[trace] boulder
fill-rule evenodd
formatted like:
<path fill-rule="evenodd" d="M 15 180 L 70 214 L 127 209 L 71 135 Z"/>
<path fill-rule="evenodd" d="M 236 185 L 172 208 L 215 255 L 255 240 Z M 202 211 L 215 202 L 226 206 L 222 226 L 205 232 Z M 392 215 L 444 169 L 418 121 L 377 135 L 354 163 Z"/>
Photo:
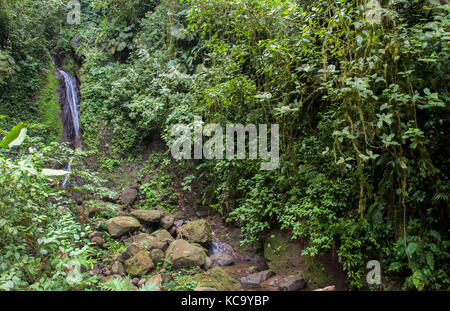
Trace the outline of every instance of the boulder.
<path fill-rule="evenodd" d="M 167 248 L 168 244 L 167 242 L 157 241 L 154 240 L 149 243 L 148 242 L 147 249 L 150 250 L 157 249 L 161 250 L 165 250 Z"/>
<path fill-rule="evenodd" d="M 212 233 L 210 225 L 206 220 L 199 220 L 193 221 L 180 227 L 176 231 L 179 237 L 187 240 L 205 245 L 210 245 L 212 242 Z"/>
<path fill-rule="evenodd" d="M 132 217 L 122 216 L 118 217 L 116 217 L 109 219 L 106 223 L 108 232 L 114 237 L 120 237 L 130 232 L 131 232 L 135 231 L 139 229 L 141 225 L 140 225 L 139 221 Z"/>
<path fill-rule="evenodd" d="M 234 264 L 235 260 L 234 259 L 231 255 L 228 254 L 223 252 L 219 252 L 211 256 L 210 258 L 213 264 L 217 266 L 226 266 Z"/>
<path fill-rule="evenodd" d="M 280 280 L 277 285 L 280 291 L 296 291 L 305 287 L 306 282 L 304 278 L 297 274 L 298 275 L 291 275 L 287 277 Z"/>
<path fill-rule="evenodd" d="M 125 240 L 124 242 L 129 245 L 133 244 L 134 245 L 135 245 L 142 249 L 147 249 L 149 243 L 153 242 L 154 241 L 154 237 L 149 234 L 145 233 L 140 233 Z"/>
<path fill-rule="evenodd" d="M 267 270 L 263 271 L 251 274 L 245 277 L 240 278 L 240 282 L 244 284 L 255 285 L 259 284 L 265 281 L 271 277 L 272 273 L 272 271 L 270 270 Z"/>
<path fill-rule="evenodd" d="M 158 210 L 134 210 L 130 212 L 130 215 L 137 218 L 140 222 L 146 225 L 153 225 L 159 223 L 163 215 L 163 212 Z"/>
<path fill-rule="evenodd" d="M 162 261 L 163 258 L 164 260 L 164 252 L 160 249 L 154 249 L 150 252 L 150 256 L 154 264 L 156 264 Z"/>
<path fill-rule="evenodd" d="M 160 290 L 163 283 L 163 279 L 161 274 L 157 274 L 146 278 L 145 281 L 145 283 L 152 283 L 157 286 L 158 290 Z"/>
<path fill-rule="evenodd" d="M 137 246 L 138 245 L 131 244 L 123 251 L 119 258 L 119 260 L 123 262 L 134 256 L 142 250 L 142 249 Z"/>
<path fill-rule="evenodd" d="M 135 277 L 138 276 L 142 276 L 146 274 L 152 269 L 154 268 L 154 265 L 150 257 L 150 253 L 146 251 L 141 251 L 131 258 L 125 261 L 125 272 L 131 276 Z"/>
<path fill-rule="evenodd" d="M 219 267 L 215 267 L 203 273 L 196 274 L 192 276 L 187 278 L 187 281 L 194 281 L 198 283 L 200 287 L 212 288 L 218 291 L 237 291 L 241 290 L 241 284 L 226 273 L 223 269 Z"/>
<path fill-rule="evenodd" d="M 121 275 L 122 277 L 125 273 L 124 267 L 122 263 L 119 261 L 115 261 L 117 262 L 114 262 L 111 268 L 111 272 L 116 275 Z"/>
<path fill-rule="evenodd" d="M 120 194 L 120 201 L 125 205 L 132 205 L 135 201 L 137 197 L 138 193 L 136 189 L 130 188 L 123 190 Z"/>
<path fill-rule="evenodd" d="M 172 227 L 172 226 L 174 223 L 174 216 L 170 215 L 167 215 L 162 218 L 160 222 L 160 226 L 167 230 Z"/>
<path fill-rule="evenodd" d="M 172 262 L 172 266 L 177 269 L 204 265 L 206 260 L 206 255 L 202 248 L 194 246 L 184 240 L 179 239 L 172 242 L 166 251 L 166 258 Z"/>
<path fill-rule="evenodd" d="M 174 240 L 173 236 L 166 230 L 162 229 L 156 231 L 151 234 L 154 238 L 154 241 L 157 242 L 161 242 L 169 244 Z"/>
<path fill-rule="evenodd" d="M 124 242 L 129 245 L 135 245 L 142 249 L 149 250 L 158 249 L 165 250 L 167 247 L 174 239 L 166 230 L 161 229 L 154 232 L 150 234 L 146 233 L 141 233 L 127 239 Z"/>

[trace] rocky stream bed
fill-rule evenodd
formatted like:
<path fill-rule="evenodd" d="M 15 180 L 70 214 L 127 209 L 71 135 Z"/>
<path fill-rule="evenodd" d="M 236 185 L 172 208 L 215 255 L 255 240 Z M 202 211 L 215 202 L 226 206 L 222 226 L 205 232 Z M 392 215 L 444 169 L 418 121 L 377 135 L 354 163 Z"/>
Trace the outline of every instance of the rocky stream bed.
<path fill-rule="evenodd" d="M 310 278 L 302 270 L 299 243 L 286 241 L 282 231 L 272 231 L 262 249 L 239 247 L 239 238 L 240 228 L 225 226 L 218 214 L 201 217 L 190 215 L 187 211 L 182 217 L 172 215 L 158 209 L 151 210 L 134 208 L 132 204 L 137 194 L 134 190 L 126 189 L 122 193 L 119 205 L 104 202 L 104 206 L 98 204 L 89 208 L 86 214 L 87 219 L 91 218 L 91 226 L 96 230 L 88 237 L 99 249 L 106 249 L 110 246 L 105 241 L 111 238 L 122 246 L 123 250 L 104 261 L 94 264 L 91 269 L 86 271 L 91 275 L 97 275 L 102 283 L 117 279 L 129 278 L 131 290 L 135 290 L 149 282 L 156 284 L 156 290 L 167 290 L 168 286 L 178 281 L 181 290 L 188 288 L 197 291 L 258 291 L 263 290 L 267 291 L 282 290 L 288 291 L 305 290 L 335 290 L 333 280 L 321 271 L 325 278 L 317 282 L 318 277 Z M 95 217 L 104 212 L 113 209 L 116 216 L 108 219 Z M 189 283 L 191 287 L 182 287 Z M 183 279 L 178 278 L 182 274 Z"/>

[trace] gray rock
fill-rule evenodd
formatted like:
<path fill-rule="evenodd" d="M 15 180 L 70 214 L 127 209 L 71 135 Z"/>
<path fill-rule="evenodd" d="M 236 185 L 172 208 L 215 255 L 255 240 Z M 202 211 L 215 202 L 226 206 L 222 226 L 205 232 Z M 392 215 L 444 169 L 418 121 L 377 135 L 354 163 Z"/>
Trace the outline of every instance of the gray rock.
<path fill-rule="evenodd" d="M 120 216 L 121 217 L 116 217 L 109 219 L 106 223 L 108 231 L 113 237 L 120 237 L 130 232 L 131 232 L 135 231 L 139 229 L 141 225 L 140 225 L 139 221 L 132 217 Z"/>
<path fill-rule="evenodd" d="M 131 244 L 123 251 L 119 258 L 119 260 L 123 262 L 139 253 L 142 249 L 137 246 L 138 245 Z"/>
<path fill-rule="evenodd" d="M 225 266 L 234 264 L 235 260 L 234 259 L 231 255 L 228 254 L 223 252 L 219 252 L 211 256 L 210 258 L 213 264 L 217 266 Z"/>
<path fill-rule="evenodd" d="M 160 222 L 161 227 L 162 227 L 167 230 L 174 224 L 174 217 L 171 215 L 167 215 L 162 218 Z"/>
<path fill-rule="evenodd" d="M 150 257 L 155 264 L 161 262 L 164 257 L 164 252 L 160 249 L 153 249 L 150 253 Z"/>
<path fill-rule="evenodd" d="M 208 245 L 212 243 L 212 233 L 210 225 L 205 219 L 199 219 L 201 220 L 196 220 L 182 226 L 177 229 L 177 233 L 179 237 L 191 241 L 189 242 L 199 243 L 204 245 Z"/>
<path fill-rule="evenodd" d="M 193 267 L 198 266 L 203 266 L 205 263 L 206 255 L 203 249 L 199 247 L 193 245 L 184 240 L 179 239 L 172 242 L 168 248 L 166 252 L 166 258 L 172 262 L 172 266 L 176 269 Z"/>
<path fill-rule="evenodd" d="M 137 277 L 142 276 L 146 274 L 151 270 L 154 268 L 154 264 L 150 257 L 150 253 L 146 251 L 141 251 L 131 258 L 127 260 L 126 260 L 124 264 L 126 273 L 130 275 L 130 276 Z"/>
<path fill-rule="evenodd" d="M 135 201 L 137 197 L 138 193 L 136 189 L 130 188 L 123 190 L 120 195 L 120 200 L 123 204 L 128 205 L 132 205 Z"/>
<path fill-rule="evenodd" d="M 117 261 L 113 263 L 111 270 L 112 274 L 119 275 L 123 276 L 125 273 L 124 267 L 122 263 L 119 261 Z"/>
<path fill-rule="evenodd" d="M 155 239 L 150 234 L 146 233 L 140 233 L 138 234 L 133 236 L 123 241 L 128 245 L 132 244 L 136 245 L 141 248 L 145 248 L 149 242 L 153 241 Z"/>
<path fill-rule="evenodd" d="M 158 210 L 134 210 L 132 211 L 131 211 L 130 215 L 137 218 L 141 223 L 148 225 L 153 225 L 159 223 L 163 215 L 163 212 Z"/>
<path fill-rule="evenodd" d="M 280 280 L 277 285 L 280 291 L 296 291 L 303 288 L 305 286 L 306 282 L 304 278 L 299 275 L 291 275 L 287 277 Z"/>
<path fill-rule="evenodd" d="M 240 282 L 244 284 L 248 284 L 253 285 L 259 284 L 265 281 L 271 277 L 272 273 L 272 271 L 270 270 L 267 270 L 256 273 L 254 273 L 242 278 L 240 278 Z"/>

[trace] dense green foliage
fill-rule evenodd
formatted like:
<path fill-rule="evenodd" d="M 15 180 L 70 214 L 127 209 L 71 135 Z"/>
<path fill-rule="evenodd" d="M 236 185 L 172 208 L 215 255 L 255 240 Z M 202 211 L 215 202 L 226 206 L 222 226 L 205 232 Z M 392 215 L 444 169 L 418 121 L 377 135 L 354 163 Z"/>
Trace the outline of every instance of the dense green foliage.
<path fill-rule="evenodd" d="M 366 263 L 373 258 L 381 262 L 385 279 L 400 282 L 405 288 L 428 289 L 448 289 L 450 285 L 448 274 L 449 248 L 448 232 L 449 202 L 449 138 L 448 134 L 449 32 L 448 6 L 443 1 L 399 0 L 381 0 L 380 19 L 375 21 L 367 11 L 368 1 L 281 0 L 97 1 L 82 2 L 82 25 L 65 26 L 58 34 L 51 18 L 35 14 L 44 1 L 34 1 L 23 24 L 17 25 L 13 17 L 22 7 L 20 3 L 0 14 L 0 29 L 8 29 L 7 35 L 0 36 L 0 91 L 0 113 L 25 120 L 32 117 L 19 112 L 33 110 L 25 107 L 39 88 L 39 69 L 48 65 L 48 48 L 53 44 L 66 53 L 74 53 L 81 63 L 81 124 L 85 145 L 101 155 L 103 136 L 111 136 L 113 155 L 103 161 L 103 167 L 111 170 L 155 133 L 160 134 L 168 145 L 173 141 L 169 130 L 177 123 L 192 124 L 195 115 L 201 115 L 206 123 L 281 124 L 280 167 L 274 171 L 260 171 L 259 161 L 225 160 L 201 161 L 198 177 L 204 205 L 216 208 L 227 220 L 241 225 L 244 243 L 258 243 L 269 228 L 280 227 L 308 243 L 303 254 L 315 256 L 334 251 L 346 273 L 349 288 L 363 288 L 366 284 Z M 159 199 L 155 190 L 160 180 L 141 188 L 150 204 Z M 35 41 L 15 39 L 23 31 L 34 34 Z M 70 42 L 75 37 L 78 42 L 76 46 Z"/>

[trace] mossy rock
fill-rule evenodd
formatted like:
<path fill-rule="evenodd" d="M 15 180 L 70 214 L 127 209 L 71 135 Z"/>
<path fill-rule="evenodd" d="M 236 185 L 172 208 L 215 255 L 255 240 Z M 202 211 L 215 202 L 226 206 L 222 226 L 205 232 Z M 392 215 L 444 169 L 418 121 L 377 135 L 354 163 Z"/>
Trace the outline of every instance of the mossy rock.
<path fill-rule="evenodd" d="M 302 249 L 300 244 L 292 241 L 288 234 L 277 230 L 272 231 L 266 236 L 264 246 L 264 256 L 270 269 L 277 274 L 289 274 L 297 272 L 301 266 L 302 262 L 301 257 L 301 253 Z"/>
<path fill-rule="evenodd" d="M 314 257 L 301 255 L 302 247 L 300 243 L 291 240 L 289 234 L 277 230 L 273 230 L 266 237 L 264 245 L 264 256 L 270 269 L 277 274 L 295 274 L 300 273 L 307 281 L 308 287 L 315 288 L 336 284 L 336 280 L 327 272 L 323 264 L 318 257 Z"/>
<path fill-rule="evenodd" d="M 326 286 L 335 285 L 336 281 L 332 276 L 328 274 L 325 267 L 321 262 L 319 258 L 302 255 L 303 266 L 302 273 L 310 288 L 321 288 Z"/>
<path fill-rule="evenodd" d="M 184 239 L 191 241 L 189 242 L 198 243 L 204 245 L 210 245 L 212 242 L 212 232 L 210 223 L 203 219 L 199 219 L 201 220 L 196 220 L 182 226 L 177 229 L 177 234 Z"/>
<path fill-rule="evenodd" d="M 206 272 L 189 277 L 186 281 L 193 281 L 199 283 L 198 287 L 202 287 L 213 288 L 219 291 L 237 291 L 241 290 L 241 286 L 240 282 L 234 279 L 226 273 L 223 269 L 219 267 L 214 267 L 216 268 L 211 269 Z"/>

